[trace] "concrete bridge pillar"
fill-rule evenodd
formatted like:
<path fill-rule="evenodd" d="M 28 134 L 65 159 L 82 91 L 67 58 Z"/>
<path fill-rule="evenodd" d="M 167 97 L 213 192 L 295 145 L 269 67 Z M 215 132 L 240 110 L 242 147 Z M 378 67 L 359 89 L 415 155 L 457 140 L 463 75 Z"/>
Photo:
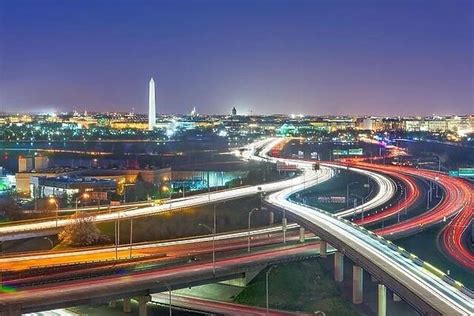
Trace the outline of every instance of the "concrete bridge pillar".
<path fill-rule="evenodd" d="M 344 256 L 342 253 L 338 252 L 336 252 L 334 258 L 334 275 L 335 281 L 340 282 L 344 281 L 343 280 L 344 268 Z"/>
<path fill-rule="evenodd" d="M 300 233 L 299 236 L 299 241 L 302 243 L 306 242 L 305 241 L 305 229 L 304 227 L 300 227 L 299 232 Z"/>
<path fill-rule="evenodd" d="M 385 285 L 381 284 L 378 284 L 378 289 L 377 308 L 377 316 L 386 316 L 386 289 Z"/>
<path fill-rule="evenodd" d="M 352 290 L 353 298 L 353 302 L 354 304 L 358 304 L 362 303 L 363 299 L 363 270 L 361 267 L 354 265 L 353 268 L 353 292 Z"/>
<path fill-rule="evenodd" d="M 269 225 L 273 225 L 274 223 L 274 213 L 275 212 L 271 211 L 269 213 Z"/>
<path fill-rule="evenodd" d="M 0 314 L 0 316 L 21 316 L 22 314 L 20 309 L 17 309 L 13 308 L 5 311 L 1 311 Z"/>
<path fill-rule="evenodd" d="M 126 313 L 131 313 L 131 302 L 130 298 L 125 298 L 123 301 L 123 312 Z"/>
<path fill-rule="evenodd" d="M 393 301 L 397 302 L 401 301 L 401 298 L 395 293 L 393 293 Z"/>
<path fill-rule="evenodd" d="M 320 242 L 320 257 L 325 258 L 327 257 L 327 242 L 322 240 Z"/>
<path fill-rule="evenodd" d="M 144 296 L 141 296 L 137 298 L 137 299 L 139 306 L 139 316 L 147 316 L 147 304 L 151 299 L 152 298 L 148 295 Z"/>
<path fill-rule="evenodd" d="M 111 300 L 113 301 L 109 301 L 109 307 L 112 308 L 116 308 L 116 300 Z"/>

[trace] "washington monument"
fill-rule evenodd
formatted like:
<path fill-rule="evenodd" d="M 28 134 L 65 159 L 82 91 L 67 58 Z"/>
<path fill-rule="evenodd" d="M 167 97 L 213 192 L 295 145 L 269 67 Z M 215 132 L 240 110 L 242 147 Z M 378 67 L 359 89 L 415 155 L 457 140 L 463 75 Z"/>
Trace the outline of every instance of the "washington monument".
<path fill-rule="evenodd" d="M 156 124 L 156 113 L 155 92 L 155 83 L 153 78 L 151 78 L 149 82 L 149 109 L 148 122 L 148 126 L 149 130 L 153 130 Z"/>

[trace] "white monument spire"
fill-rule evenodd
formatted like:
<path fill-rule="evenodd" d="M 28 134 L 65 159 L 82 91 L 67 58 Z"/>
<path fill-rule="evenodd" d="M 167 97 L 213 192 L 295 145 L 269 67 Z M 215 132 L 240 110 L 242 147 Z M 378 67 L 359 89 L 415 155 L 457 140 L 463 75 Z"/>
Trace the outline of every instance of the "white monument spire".
<path fill-rule="evenodd" d="M 149 130 L 153 130 L 156 124 L 156 113 L 155 92 L 155 83 L 153 78 L 151 78 L 149 82 L 149 107 L 148 126 Z"/>

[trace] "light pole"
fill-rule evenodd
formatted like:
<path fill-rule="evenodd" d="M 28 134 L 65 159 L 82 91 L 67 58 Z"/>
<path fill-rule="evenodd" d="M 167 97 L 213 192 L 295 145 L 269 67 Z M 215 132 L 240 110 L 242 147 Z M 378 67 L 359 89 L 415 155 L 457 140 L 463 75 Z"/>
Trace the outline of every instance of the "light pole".
<path fill-rule="evenodd" d="M 437 176 L 435 177 L 436 187 L 436 198 L 440 197 L 439 196 L 438 194 L 439 182 L 440 178 Z"/>
<path fill-rule="evenodd" d="M 119 237 L 120 239 L 120 211 L 118 211 L 117 215 L 117 219 L 115 223 L 115 259 L 117 262 L 118 258 L 118 246 L 120 242 Z"/>
<path fill-rule="evenodd" d="M 406 204 L 407 200 L 407 188 L 405 185 L 404 190 L 404 203 L 405 215 L 407 215 L 407 202 Z"/>
<path fill-rule="evenodd" d="M 48 240 L 51 246 L 51 250 L 54 246 L 54 244 L 52 240 L 48 237 L 45 237 L 42 239 L 47 240 Z"/>
<path fill-rule="evenodd" d="M 210 188 L 210 173 L 211 172 L 207 171 L 207 178 L 208 194 L 208 200 L 210 203 L 210 191 L 211 193 Z"/>
<path fill-rule="evenodd" d="M 87 199 L 89 198 L 89 194 L 87 193 L 83 193 L 83 194 L 77 197 L 76 198 L 75 202 L 76 210 L 76 214 L 78 210 L 78 202 L 82 199 Z"/>
<path fill-rule="evenodd" d="M 431 182 L 429 182 L 429 188 L 427 192 L 427 204 L 426 208 L 429 209 L 430 205 L 431 193 L 432 189 L 431 191 Z"/>
<path fill-rule="evenodd" d="M 251 216 L 253 212 L 258 210 L 258 208 L 255 208 L 250 211 L 249 210 L 248 217 L 248 252 L 250 252 L 250 236 L 251 220 Z"/>
<path fill-rule="evenodd" d="M 129 255 L 130 259 L 132 258 L 133 238 L 133 218 L 131 218 L 130 221 L 130 244 Z"/>
<path fill-rule="evenodd" d="M 283 208 L 283 215 L 282 222 L 283 238 L 283 244 L 286 244 L 286 235 L 287 223 L 286 214 L 286 210 L 287 209 Z"/>
<path fill-rule="evenodd" d="M 198 226 L 201 226 L 207 229 L 212 235 L 212 252 L 213 270 L 213 275 L 215 276 L 216 269 L 215 266 L 215 229 L 210 228 L 209 226 L 205 224 L 199 223 Z"/>
<path fill-rule="evenodd" d="M 171 316 L 172 314 L 172 293 L 171 287 L 169 283 L 164 281 L 157 281 L 157 284 L 161 283 L 160 282 L 165 285 L 168 290 L 169 298 L 169 315 Z"/>
<path fill-rule="evenodd" d="M 272 269 L 276 267 L 276 265 L 272 265 L 266 272 L 266 315 L 269 315 L 269 275 Z"/>
<path fill-rule="evenodd" d="M 354 203 L 355 204 L 354 207 L 353 217 L 355 217 L 356 208 L 357 208 L 356 204 L 357 198 L 359 198 L 361 199 L 361 203 L 360 206 L 362 206 L 361 208 L 362 218 L 363 221 L 364 217 L 364 207 L 361 205 L 364 205 L 365 201 L 365 197 L 353 193 L 352 196 L 355 196 Z"/>
<path fill-rule="evenodd" d="M 348 184 L 347 183 L 346 190 L 346 207 L 350 206 L 349 205 L 349 190 L 351 186 L 358 183 L 359 182 L 352 182 Z"/>
<path fill-rule="evenodd" d="M 50 197 L 48 200 L 49 203 L 55 205 L 56 211 L 55 209 L 56 213 L 55 215 L 56 221 L 56 229 L 58 226 L 58 220 L 59 206 L 56 199 L 54 197 Z"/>
<path fill-rule="evenodd" d="M 436 154 L 433 153 L 434 156 L 437 157 L 438 161 L 438 172 L 442 171 L 441 170 L 441 159 L 440 155 Z"/>

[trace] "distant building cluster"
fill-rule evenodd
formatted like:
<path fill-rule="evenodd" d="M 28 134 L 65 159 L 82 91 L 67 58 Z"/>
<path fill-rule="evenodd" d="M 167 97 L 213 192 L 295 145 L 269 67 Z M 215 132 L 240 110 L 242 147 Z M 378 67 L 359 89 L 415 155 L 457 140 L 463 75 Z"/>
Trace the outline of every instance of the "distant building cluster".
<path fill-rule="evenodd" d="M 301 115 L 238 115 L 236 107 L 230 108 L 229 115 L 200 115 L 194 107 L 190 113 L 185 115 L 159 115 L 153 120 L 149 118 L 153 113 L 152 109 L 149 115 L 129 113 L 82 113 L 76 112 L 39 115 L 27 114 L 0 114 L 0 135 L 4 141 L 13 142 L 21 141 L 25 142 L 46 141 L 91 140 L 119 139 L 123 140 L 144 139 L 152 139 L 158 141 L 166 141 L 178 132 L 207 129 L 220 136 L 227 137 L 231 146 L 235 140 L 253 136 L 309 136 L 319 133 L 331 133 L 341 131 L 394 132 L 421 132 L 447 135 L 447 140 L 458 141 L 474 132 L 474 115 L 456 116 L 408 117 L 309 116 Z"/>
<path fill-rule="evenodd" d="M 418 131 L 437 133 L 452 132 L 456 133 L 460 136 L 462 136 L 473 132 L 474 126 L 474 115 L 469 116 L 449 116 L 443 117 L 439 116 L 427 117 L 390 118 L 384 118 L 370 117 L 359 120 L 358 128 L 366 130 L 378 131 L 391 130 L 398 130 L 410 132 L 420 132 Z"/>

